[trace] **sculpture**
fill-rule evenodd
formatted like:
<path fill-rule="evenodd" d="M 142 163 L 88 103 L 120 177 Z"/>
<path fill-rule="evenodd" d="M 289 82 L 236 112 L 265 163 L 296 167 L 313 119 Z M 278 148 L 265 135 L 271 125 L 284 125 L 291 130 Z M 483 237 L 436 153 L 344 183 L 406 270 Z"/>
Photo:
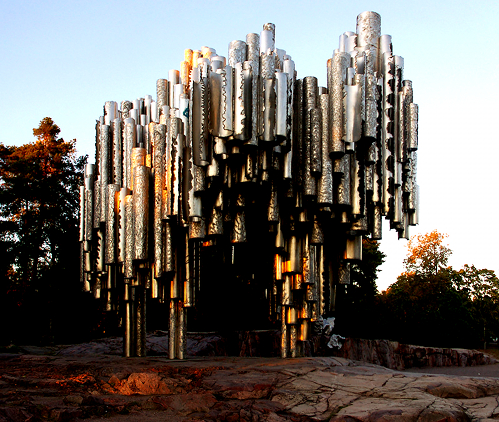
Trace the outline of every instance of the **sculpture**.
<path fill-rule="evenodd" d="M 268 308 L 254 311 L 267 313 L 281 328 L 281 357 L 299 356 L 302 342 L 308 340 L 313 326 L 334 307 L 336 286 L 349 282 L 350 262 L 361 259 L 363 235 L 381 239 L 381 216 L 388 218 L 401 237 L 408 238 L 408 226 L 418 223 L 418 188 L 416 182 L 418 106 L 413 103 L 412 82 L 403 80 L 403 59 L 392 52 L 391 36 L 381 34 L 381 18 L 376 12 L 364 12 L 357 17 L 357 31 L 341 34 L 339 47 L 327 64 L 327 88 L 320 87 L 314 76 L 297 79 L 293 59 L 275 46 L 275 25 L 266 23 L 261 34 L 248 34 L 246 40 L 229 43 L 228 61 L 206 46 L 199 51 L 187 50 L 179 71 L 171 70 L 167 79 L 158 79 L 156 102 L 149 95 L 131 102 L 106 102 L 103 115 L 96 124 L 96 164 L 88 164 L 85 173 L 85 185 L 81 187 L 81 276 L 86 290 L 107 298 L 107 309 L 121 312 L 125 326 L 124 356 L 145 356 L 145 296 L 170 303 L 169 326 L 169 358 L 185 358 L 187 309 L 196 306 L 196 295 L 202 296 L 202 261 L 208 250 L 222 250 L 221 265 L 232 265 L 249 253 L 260 262 L 246 273 L 268 302 Z"/>

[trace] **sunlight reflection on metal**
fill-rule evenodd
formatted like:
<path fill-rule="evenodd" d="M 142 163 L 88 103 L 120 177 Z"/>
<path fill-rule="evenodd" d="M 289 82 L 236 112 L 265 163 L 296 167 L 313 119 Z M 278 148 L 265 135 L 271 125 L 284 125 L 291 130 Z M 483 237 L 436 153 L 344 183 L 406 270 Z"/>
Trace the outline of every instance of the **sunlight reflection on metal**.
<path fill-rule="evenodd" d="M 381 17 L 373 11 L 358 15 L 356 31 L 341 34 L 338 48 L 327 62 L 327 87 L 319 87 L 317 78 L 310 76 L 298 80 L 292 56 L 275 46 L 275 24 L 264 24 L 263 31 L 229 43 L 228 60 L 211 48 L 187 49 L 179 70 L 170 70 L 167 79 L 157 79 L 156 102 L 151 96 L 119 103 L 108 101 L 96 126 L 96 165 L 87 165 L 80 200 L 81 279 L 87 290 L 106 301 L 108 310 L 120 313 L 124 324 L 124 356 L 145 356 L 146 296 L 169 305 L 169 358 L 183 359 L 186 355 L 187 316 L 204 294 L 199 285 L 211 276 L 202 273 L 202 257 L 213 247 L 226 252 L 225 265 L 235 267 L 245 260 L 245 245 L 269 254 L 268 272 L 250 280 L 268 300 L 269 317 L 281 331 L 281 357 L 299 357 L 317 325 L 334 310 L 337 287 L 350 282 L 350 264 L 362 259 L 362 238 L 381 239 L 381 217 L 387 218 L 400 237 L 409 238 L 408 226 L 418 223 L 419 190 L 416 180 L 418 137 L 418 106 L 413 103 L 412 81 L 403 80 L 404 58 L 393 54 L 392 36 L 381 35 Z"/>

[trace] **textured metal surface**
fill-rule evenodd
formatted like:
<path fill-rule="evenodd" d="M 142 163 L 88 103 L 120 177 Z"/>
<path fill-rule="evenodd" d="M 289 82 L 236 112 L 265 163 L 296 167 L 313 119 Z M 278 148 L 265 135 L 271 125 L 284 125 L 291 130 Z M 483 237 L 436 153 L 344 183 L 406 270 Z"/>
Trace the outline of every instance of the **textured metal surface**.
<path fill-rule="evenodd" d="M 262 60 L 262 72 L 267 73 L 267 71 L 272 75 L 267 78 L 264 78 L 262 73 L 262 110 L 261 114 L 262 130 L 262 141 L 273 142 L 275 139 L 276 99 L 275 82 L 272 71 L 265 70 L 266 61 Z M 269 58 L 269 55 L 267 55 L 263 56 Z"/>
<path fill-rule="evenodd" d="M 317 104 L 317 78 L 313 77 L 305 77 L 303 80 L 303 111 L 304 115 L 303 124 L 303 160 L 302 164 L 303 168 L 303 192 L 305 196 L 315 196 L 317 193 L 316 178 L 311 174 L 314 170 L 312 163 L 312 151 L 317 149 L 311 145 L 313 141 L 312 118 L 313 110 L 316 110 Z M 317 131 L 315 138 L 320 142 L 319 132 Z M 318 129 L 318 122 L 316 117 L 315 120 L 315 129 Z"/>
<path fill-rule="evenodd" d="M 134 252 L 134 222 L 133 199 L 133 195 L 127 195 L 125 198 L 125 249 L 124 272 L 124 277 L 127 278 L 132 279 L 135 273 L 134 268 L 132 263 Z"/>
<path fill-rule="evenodd" d="M 237 63 L 242 63 L 246 61 L 247 53 L 247 46 L 245 42 L 240 40 L 236 40 L 229 43 L 228 58 L 229 56 L 229 64 L 231 67 L 235 67 Z"/>
<path fill-rule="evenodd" d="M 250 69 L 252 78 L 251 85 L 251 101 L 252 105 L 251 114 L 251 139 L 247 143 L 254 146 L 258 145 L 258 139 L 260 134 L 259 130 L 260 126 L 260 116 L 259 112 L 260 106 L 260 97 L 258 89 L 258 77 L 260 73 L 259 53 L 260 51 L 260 38 L 258 34 L 252 33 L 246 35 L 247 53 L 247 61 L 245 64 L 245 68 Z"/>
<path fill-rule="evenodd" d="M 106 222 L 106 241 L 105 258 L 106 264 L 115 264 L 117 260 L 117 232 L 118 208 L 120 185 L 116 184 L 109 184 L 107 193 L 108 203 Z"/>
<path fill-rule="evenodd" d="M 385 216 L 390 212 L 390 207 L 393 194 L 393 174 L 394 170 L 393 165 L 393 156 L 394 136 L 393 132 L 394 100 L 393 89 L 395 68 L 393 55 L 389 52 L 383 53 L 382 61 L 383 83 L 382 106 L 382 129 L 381 131 L 383 175 L 382 180 L 382 202 L 383 206 L 382 211 Z"/>
<path fill-rule="evenodd" d="M 310 124 L 311 128 L 310 133 L 311 138 L 310 149 L 310 172 L 316 177 L 322 175 L 322 113 L 320 108 L 315 108 L 310 111 Z"/>
<path fill-rule="evenodd" d="M 318 193 L 317 202 L 322 205 L 327 206 L 333 206 L 333 168 L 331 159 L 329 155 L 329 142 L 330 130 L 329 95 L 326 93 L 320 95 L 320 103 L 322 123 L 321 130 L 322 138 L 321 147 L 322 151 L 321 160 L 321 174 L 318 183 Z"/>
<path fill-rule="evenodd" d="M 381 239 L 382 217 L 387 218 L 400 239 L 409 237 L 409 226 L 418 222 L 419 189 L 417 182 L 418 114 L 411 81 L 403 80 L 404 59 L 394 53 L 391 36 L 381 35 L 380 16 L 372 11 L 358 15 L 356 33 L 348 31 L 340 35 L 338 48 L 327 62 L 327 90 L 312 75 L 298 80 L 295 64 L 288 52 L 276 47 L 275 24 L 265 24 L 260 34 L 248 34 L 245 41 L 231 41 L 226 58 L 206 45 L 199 50 L 186 49 L 179 70 L 169 70 L 167 79 L 156 80 L 156 99 L 149 95 L 120 103 L 108 101 L 96 125 L 96 164 L 85 167 L 84 185 L 80 189 L 80 277 L 85 290 L 102 299 L 107 311 L 124 320 L 124 356 L 145 356 L 146 296 L 169 306 L 169 358 L 185 358 L 187 313 L 210 312 L 206 302 L 225 282 L 234 287 L 236 301 L 243 285 L 267 303 L 253 307 L 257 321 L 263 311 L 273 324 L 281 329 L 281 357 L 302 356 L 314 328 L 336 308 L 335 302 L 350 281 L 350 265 L 362 259 L 362 237 Z M 217 274 L 205 272 L 213 259 L 218 260 Z"/>
<path fill-rule="evenodd" d="M 288 77 L 287 73 L 276 72 L 275 76 L 276 80 L 276 135 L 280 142 L 286 139 L 288 135 Z"/>
<path fill-rule="evenodd" d="M 169 329 L 169 359 L 175 359 L 177 355 L 178 344 L 176 340 L 177 336 L 178 324 L 178 315 L 176 303 L 174 300 L 171 300 L 170 303 Z"/>
<path fill-rule="evenodd" d="M 161 277 L 164 271 L 163 264 L 163 250 L 164 246 L 163 233 L 164 231 L 162 218 L 163 214 L 163 191 L 165 187 L 166 174 L 165 169 L 166 137 L 166 125 L 159 124 L 154 126 L 154 156 L 153 160 L 154 182 L 154 211 L 153 220 L 154 258 L 155 278 Z"/>
<path fill-rule="evenodd" d="M 343 94 L 346 76 L 346 72 L 350 62 L 350 54 L 343 52 L 336 52 L 333 57 L 331 65 L 332 71 L 331 82 L 332 86 L 328 86 L 330 95 L 331 117 L 332 127 L 331 125 L 332 143 L 331 153 L 340 154 L 344 152 L 345 148 L 343 140 L 344 132 L 344 109 L 343 102 L 344 92 Z"/>
<path fill-rule="evenodd" d="M 241 140 L 246 141 L 251 139 L 251 132 L 252 128 L 251 124 L 252 98 L 252 72 L 250 64 L 238 62 L 234 68 L 234 138 Z"/>
<path fill-rule="evenodd" d="M 111 170 L 110 165 L 111 146 L 110 127 L 109 125 L 100 125 L 100 138 L 99 161 L 99 176 L 101 193 L 100 191 L 100 222 L 105 224 L 107 213 L 107 185 L 110 181 Z"/>
<path fill-rule="evenodd" d="M 142 165 L 134 167 L 133 176 L 133 182 L 134 186 L 133 195 L 134 236 L 134 249 L 133 260 L 148 260 L 149 208 L 149 187 L 150 169 Z"/>
<path fill-rule="evenodd" d="M 85 208 L 85 186 L 80 186 L 79 189 L 79 204 L 80 208 L 79 217 L 79 242 L 83 242 L 85 239 L 85 219 L 86 215 Z"/>
<path fill-rule="evenodd" d="M 289 331 L 288 327 L 286 323 L 286 308 L 282 306 L 281 317 L 281 348 L 280 346 L 281 353 L 281 357 L 283 358 L 287 358 L 289 354 Z"/>
<path fill-rule="evenodd" d="M 357 16 L 357 23 L 356 27 L 357 37 L 357 42 L 358 46 L 373 46 L 377 47 L 378 43 L 378 39 L 381 34 L 381 17 L 377 12 L 367 11 L 362 13 Z"/>

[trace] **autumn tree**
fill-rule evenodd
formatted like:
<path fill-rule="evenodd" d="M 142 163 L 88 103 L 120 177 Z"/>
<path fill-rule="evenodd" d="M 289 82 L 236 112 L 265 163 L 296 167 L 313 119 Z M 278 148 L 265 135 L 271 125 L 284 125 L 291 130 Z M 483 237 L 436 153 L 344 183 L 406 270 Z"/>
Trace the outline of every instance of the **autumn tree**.
<path fill-rule="evenodd" d="M 470 311 L 467 297 L 459 292 L 456 286 L 456 272 L 447 264 L 452 251 L 444 242 L 447 236 L 435 230 L 429 233 L 420 234 L 411 238 L 407 246 L 408 253 L 404 262 L 405 270 L 389 288 L 379 296 L 380 309 L 383 315 L 382 322 L 385 336 L 402 342 L 432 346 L 459 347 L 472 346 L 477 339 L 473 329 L 473 318 Z"/>
<path fill-rule="evenodd" d="M 413 273 L 421 274 L 429 276 L 438 274 L 438 272 L 447 268 L 448 260 L 453 251 L 443 242 L 449 235 L 440 233 L 435 229 L 432 232 L 411 237 L 407 244 L 408 254 L 404 262 L 406 274 Z"/>
<path fill-rule="evenodd" d="M 75 147 L 76 139 L 68 142 L 58 138 L 61 129 L 47 116 L 33 132 L 36 141 L 19 146 L 7 146 L 0 142 L 0 250 L 2 257 L 0 268 L 0 286 L 4 312 L 9 311 L 8 319 L 14 316 L 17 328 L 6 334 L 3 341 L 8 337 L 17 338 L 28 332 L 40 333 L 51 329 L 53 307 L 60 306 L 55 299 L 63 292 L 67 293 L 65 286 L 78 281 L 78 196 L 86 157 L 77 156 Z M 46 320 L 46 326 L 41 330 L 37 323 Z"/>
<path fill-rule="evenodd" d="M 490 337 L 499 337 L 499 281 L 493 271 L 485 269 L 478 269 L 472 265 L 465 265 L 463 269 L 456 271 L 447 264 L 452 251 L 444 241 L 447 236 L 435 230 L 430 233 L 414 236 L 408 243 L 408 254 L 404 262 L 405 270 L 389 288 L 378 297 L 378 310 L 382 317 L 381 324 L 384 328 L 384 336 L 406 343 L 451 347 L 480 347 Z"/>

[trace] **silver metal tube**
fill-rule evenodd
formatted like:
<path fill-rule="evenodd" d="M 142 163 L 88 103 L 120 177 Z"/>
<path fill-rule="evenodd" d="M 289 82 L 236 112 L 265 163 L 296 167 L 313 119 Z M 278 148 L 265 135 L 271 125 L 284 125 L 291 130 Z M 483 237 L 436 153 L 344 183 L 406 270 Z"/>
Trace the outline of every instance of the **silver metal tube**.
<path fill-rule="evenodd" d="M 252 91 L 252 72 L 251 65 L 247 62 L 243 63 L 236 63 L 234 70 L 234 138 L 241 140 L 246 141 L 251 139 L 251 133 Z"/>
<path fill-rule="evenodd" d="M 177 355 L 178 344 L 176 340 L 177 327 L 178 323 L 178 319 L 176 301 L 174 300 L 170 300 L 170 306 L 169 329 L 169 359 L 175 359 Z"/>
<path fill-rule="evenodd" d="M 260 128 L 260 97 L 258 89 L 259 85 L 258 81 L 260 73 L 260 66 L 259 62 L 260 52 L 260 38 L 258 34 L 251 33 L 246 35 L 247 53 L 247 61 L 245 64 L 245 68 L 251 71 L 251 99 L 251 140 L 246 143 L 254 146 L 258 145 L 258 140 L 261 133 Z"/>
<path fill-rule="evenodd" d="M 289 327 L 289 337 L 290 335 L 289 345 L 290 353 L 292 358 L 295 358 L 300 356 L 300 354 L 298 342 L 299 338 L 298 331 L 298 327 L 295 325 Z"/>
<path fill-rule="evenodd" d="M 347 69 L 350 63 L 351 56 L 347 53 L 343 52 L 339 52 L 334 54 L 331 65 L 332 71 L 331 80 L 332 86 L 328 86 L 330 97 L 331 112 L 332 116 L 331 119 L 332 125 L 331 129 L 332 133 L 332 144 L 330 150 L 334 155 L 340 155 L 344 152 L 345 148 L 343 140 L 344 132 L 344 114 L 343 95 Z"/>
<path fill-rule="evenodd" d="M 133 299 L 132 286 L 129 284 L 125 284 L 125 325 L 124 336 L 123 343 L 124 341 L 123 353 L 125 357 L 131 357 L 136 356 L 136 344 L 134 340 L 135 338 L 135 329 L 136 325 L 135 320 L 134 304 Z"/>
<path fill-rule="evenodd" d="M 209 98 L 207 82 L 206 80 L 202 80 L 199 82 L 193 82 L 191 91 L 192 129 L 192 142 L 194 163 L 199 166 L 207 166 L 209 162 L 208 139 L 209 111 Z"/>
<path fill-rule="evenodd" d="M 210 90 L 211 106 L 210 110 L 211 130 L 212 135 L 218 137 L 228 137 L 232 135 L 233 131 L 233 105 L 234 101 L 233 92 L 232 66 L 226 66 L 225 68 L 210 72 Z"/>
<path fill-rule="evenodd" d="M 133 106 L 131 102 L 129 101 L 123 101 L 121 104 L 121 118 L 123 121 L 131 116 L 129 116 L 129 111 L 131 110 Z"/>
<path fill-rule="evenodd" d="M 413 103 L 409 104 L 409 113 L 410 117 L 409 120 L 410 124 L 409 135 L 409 150 L 414 151 L 418 149 L 418 105 Z"/>
<path fill-rule="evenodd" d="M 382 238 L 382 214 L 381 207 L 379 206 L 375 206 L 374 209 L 373 224 L 372 239 L 377 240 L 381 240 Z"/>
<path fill-rule="evenodd" d="M 318 284 L 317 288 L 318 298 L 318 309 L 319 315 L 323 316 L 326 314 L 327 306 L 327 289 L 329 289 L 328 265 L 328 261 L 326 258 L 324 245 L 320 245 L 317 250 L 318 258 Z"/>
<path fill-rule="evenodd" d="M 329 94 L 320 94 L 320 103 L 322 123 L 321 129 L 322 139 L 321 146 L 322 150 L 321 161 L 321 169 L 322 171 L 317 186 L 318 196 L 317 200 L 318 204 L 325 206 L 333 206 L 333 173 L 332 162 L 329 153 L 329 144 L 330 122 L 329 117 L 330 113 L 329 108 Z"/>
<path fill-rule="evenodd" d="M 142 165 L 134 167 L 133 182 L 134 187 L 133 194 L 134 233 L 134 252 L 133 259 L 137 261 L 144 261 L 148 259 L 148 245 L 149 223 L 149 187 L 150 169 Z"/>
<path fill-rule="evenodd" d="M 164 209 L 165 214 L 163 218 L 171 218 L 179 214 L 180 188 L 180 182 L 181 146 L 179 132 L 179 119 L 175 117 L 171 117 L 168 121 L 168 128 L 166 152 L 166 160 L 165 169 L 166 175 L 165 186 L 167 193 L 166 199 L 167 199 Z"/>
<path fill-rule="evenodd" d="M 282 306 L 281 315 L 281 358 L 287 358 L 289 353 L 289 341 L 288 339 L 289 335 L 288 331 L 288 327 L 286 323 L 286 307 Z"/>
<path fill-rule="evenodd" d="M 175 258 L 174 229 L 172 227 L 172 221 L 166 221 L 165 226 L 165 231 L 164 260 L 164 272 L 172 272 L 176 271 Z"/>
<path fill-rule="evenodd" d="M 187 352 L 187 318 L 186 309 L 183 307 L 182 302 L 179 302 L 178 307 L 179 307 L 178 312 L 178 328 L 177 341 L 178 345 L 177 350 L 177 359 L 185 359 Z"/>
<path fill-rule="evenodd" d="M 278 139 L 279 143 L 285 142 L 288 135 L 288 77 L 287 73 L 279 72 L 275 72 L 276 84 L 276 135 Z"/>
<path fill-rule="evenodd" d="M 106 125 L 101 125 L 100 130 L 100 139 L 99 162 L 99 173 L 101 194 L 100 222 L 105 224 L 107 212 L 107 186 L 110 181 L 110 157 L 111 149 L 110 126 Z"/>
<path fill-rule="evenodd" d="M 201 219 L 193 219 L 193 220 L 189 222 L 189 238 L 192 239 L 204 239 L 206 236 L 206 226 L 204 218 L 199 218 Z"/>
<path fill-rule="evenodd" d="M 339 158 L 342 175 L 340 182 L 338 185 L 336 193 L 336 203 L 339 205 L 351 205 L 351 201 L 350 164 L 351 159 L 349 154 L 345 154 L 340 160 Z"/>
<path fill-rule="evenodd" d="M 262 55 L 267 54 L 270 50 L 272 53 L 275 49 L 275 33 L 270 30 L 268 30 L 264 29 L 260 34 L 260 54 Z"/>
<path fill-rule="evenodd" d="M 270 78 L 262 80 L 263 88 L 263 104 L 262 123 L 263 127 L 262 140 L 268 142 L 274 142 L 276 133 L 275 131 L 276 115 L 276 100 L 275 81 L 273 78 Z"/>
<path fill-rule="evenodd" d="M 131 188 L 132 184 L 132 165 L 131 160 L 132 150 L 136 145 L 136 136 L 135 123 L 132 118 L 126 118 L 124 121 L 123 148 L 124 159 L 123 162 L 123 179 L 124 187 Z"/>
<path fill-rule="evenodd" d="M 379 38 L 381 34 L 381 19 L 380 15 L 374 12 L 368 11 L 362 13 L 357 16 L 357 24 L 356 28 L 357 36 L 357 45 L 363 47 L 368 47 L 372 49 L 376 58 L 377 55 L 378 43 Z"/>
<path fill-rule="evenodd" d="M 233 243 L 244 243 L 247 241 L 246 224 L 246 219 L 245 212 L 243 208 L 238 210 L 234 219 L 234 223 L 232 232 L 231 241 Z"/>
<path fill-rule="evenodd" d="M 135 292 L 136 310 L 136 327 L 135 331 L 136 339 L 136 356 L 141 357 L 146 357 L 146 299 L 144 286 L 141 285 L 133 288 L 137 291 Z"/>
<path fill-rule="evenodd" d="M 346 125 L 346 129 L 345 140 L 347 149 L 352 150 L 353 152 L 355 143 L 360 139 L 362 133 L 361 130 L 362 126 L 361 111 L 361 95 L 362 93 L 361 86 L 357 85 L 345 85 L 346 97 L 346 105 L 345 109 Z"/>
<path fill-rule="evenodd" d="M 229 64 L 231 67 L 235 67 L 237 63 L 242 63 L 246 61 L 247 53 L 247 46 L 245 42 L 240 40 L 236 40 L 229 43 L 229 48 L 228 52 L 229 60 Z"/>
<path fill-rule="evenodd" d="M 120 186 L 116 184 L 110 184 L 106 187 L 108 188 L 107 196 L 108 200 L 108 204 L 106 222 L 106 227 L 105 260 L 106 264 L 115 264 L 117 261 L 117 251 L 118 207 Z"/>
<path fill-rule="evenodd" d="M 164 231 L 162 218 L 163 214 L 163 192 L 165 188 L 165 182 L 166 178 L 165 169 L 165 162 L 164 158 L 166 153 L 166 126 L 161 124 L 154 125 L 154 152 L 153 156 L 154 182 L 154 214 L 153 218 L 154 248 L 154 264 L 155 272 L 154 276 L 157 278 L 161 277 L 164 271 L 163 264 L 164 245 L 163 236 Z"/>
<path fill-rule="evenodd" d="M 131 195 L 131 191 L 126 188 L 121 188 L 120 191 L 118 206 L 119 206 L 118 219 L 118 228 L 117 257 L 118 262 L 122 263 L 125 261 L 126 251 L 126 225 L 127 227 L 126 218 L 126 196 Z"/>
<path fill-rule="evenodd" d="M 350 283 L 350 262 L 341 261 L 338 270 L 338 284 L 345 285 L 349 285 Z"/>
<path fill-rule="evenodd" d="M 315 110 L 317 106 L 317 95 L 318 91 L 317 82 L 317 78 L 313 77 L 305 77 L 303 80 L 303 110 L 304 114 L 303 147 L 303 192 L 305 196 L 314 196 L 317 194 L 316 179 L 312 175 L 312 170 L 319 170 L 312 167 L 312 149 L 317 149 L 312 147 L 312 110 Z M 317 116 L 314 121 L 317 130 Z M 316 137 L 316 145 L 317 143 L 317 135 Z"/>
<path fill-rule="evenodd" d="M 94 189 L 85 189 L 85 221 L 84 225 L 85 229 L 85 241 L 91 241 L 93 236 L 92 236 L 94 225 L 94 216 L 93 214 L 95 206 L 93 201 L 94 197 Z"/>
<path fill-rule="evenodd" d="M 85 240 L 85 223 L 86 219 L 85 200 L 85 186 L 80 186 L 79 189 L 79 194 L 80 192 L 79 199 L 80 206 L 79 217 L 79 241 L 82 242 Z"/>
<path fill-rule="evenodd" d="M 393 178 L 393 144 L 394 140 L 393 133 L 393 110 L 394 108 L 393 99 L 394 94 L 392 86 L 394 81 L 394 57 L 388 52 L 383 55 L 383 97 L 382 104 L 383 108 L 382 113 L 382 158 L 383 162 L 382 197 L 382 202 L 383 206 L 382 210 L 385 215 L 389 213 L 393 195 L 392 188 L 394 183 Z"/>
<path fill-rule="evenodd" d="M 133 195 L 126 195 L 125 200 L 125 249 L 124 272 L 124 277 L 130 279 L 134 278 L 135 273 L 132 261 L 134 256 L 134 238 L 135 240 L 134 231 L 134 220 L 133 199 Z"/>
<path fill-rule="evenodd" d="M 362 163 L 357 160 L 356 154 L 350 154 L 350 185 L 351 203 L 352 207 L 351 211 L 352 215 L 357 216 L 361 216 L 365 215 L 365 201 L 366 197 L 365 186 L 364 167 Z"/>
<path fill-rule="evenodd" d="M 171 108 L 174 107 L 174 85 L 179 84 L 180 82 L 180 74 L 178 70 L 172 69 L 170 71 L 169 69 L 168 80 L 168 90 L 169 100 L 168 104 Z"/>
<path fill-rule="evenodd" d="M 346 247 L 344 259 L 349 260 L 362 260 L 362 235 L 355 236 L 348 236 L 346 242 Z"/>
<path fill-rule="evenodd" d="M 106 267 L 105 266 L 105 233 L 102 228 L 99 228 L 96 233 L 97 233 L 96 264 L 95 268 L 98 275 L 100 275 L 105 272 Z"/>
<path fill-rule="evenodd" d="M 320 177 L 323 171 L 322 166 L 322 112 L 320 108 L 315 108 L 310 111 L 310 133 L 311 137 L 310 142 L 310 172 L 316 177 Z"/>
<path fill-rule="evenodd" d="M 113 155 L 112 159 L 113 165 L 112 169 L 113 173 L 112 178 L 112 182 L 120 186 L 121 187 L 123 183 L 123 157 L 122 126 L 122 122 L 120 118 L 117 118 L 112 121 L 112 135 L 113 145 L 112 147 Z"/>

